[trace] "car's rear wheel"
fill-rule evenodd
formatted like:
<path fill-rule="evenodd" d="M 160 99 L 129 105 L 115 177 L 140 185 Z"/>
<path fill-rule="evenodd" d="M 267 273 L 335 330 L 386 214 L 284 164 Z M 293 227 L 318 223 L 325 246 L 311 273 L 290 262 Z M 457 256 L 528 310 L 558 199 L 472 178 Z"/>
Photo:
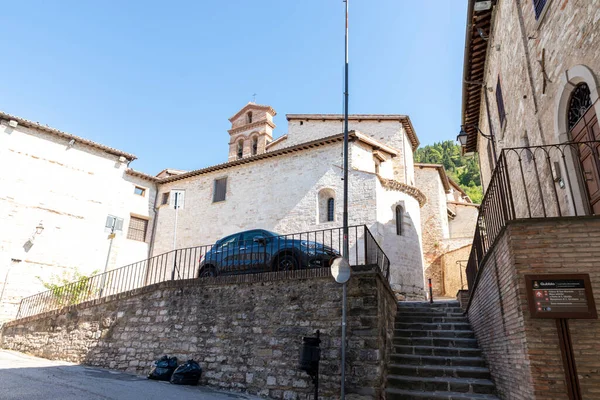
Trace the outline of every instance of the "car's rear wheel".
<path fill-rule="evenodd" d="M 202 268 L 199 273 L 199 278 L 210 277 L 216 277 L 217 275 L 216 269 L 212 266 L 206 266 Z"/>
<path fill-rule="evenodd" d="M 296 258 L 292 255 L 286 254 L 278 257 L 276 261 L 276 266 L 275 270 L 278 271 L 289 271 L 298 269 L 298 262 Z"/>

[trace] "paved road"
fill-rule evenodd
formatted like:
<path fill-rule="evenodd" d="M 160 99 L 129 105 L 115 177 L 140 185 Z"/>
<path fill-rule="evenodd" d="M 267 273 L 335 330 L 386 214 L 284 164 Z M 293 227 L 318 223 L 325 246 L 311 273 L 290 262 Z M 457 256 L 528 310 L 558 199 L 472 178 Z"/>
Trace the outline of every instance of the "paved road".
<path fill-rule="evenodd" d="M 167 382 L 151 381 L 138 376 L 110 370 L 88 367 L 60 361 L 54 361 L 33 357 L 17 352 L 0 350 L 0 400 L 49 400 L 53 399 L 68 400 L 129 400 L 133 399 L 152 400 L 165 400 L 172 399 L 182 400 L 191 399 L 214 400 L 259 400 L 259 397 L 236 393 L 220 391 L 200 386 L 188 386 L 172 385 Z"/>

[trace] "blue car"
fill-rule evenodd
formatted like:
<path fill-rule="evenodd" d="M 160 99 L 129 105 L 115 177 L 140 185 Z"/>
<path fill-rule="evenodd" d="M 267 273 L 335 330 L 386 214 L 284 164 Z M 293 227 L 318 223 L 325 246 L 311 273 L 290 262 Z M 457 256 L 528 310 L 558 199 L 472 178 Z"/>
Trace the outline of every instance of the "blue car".
<path fill-rule="evenodd" d="M 262 229 L 255 229 L 230 235 L 216 242 L 211 249 L 201 256 L 198 271 L 198 277 L 209 277 L 222 275 L 294 270 L 302 268 L 312 268 L 328 266 L 333 259 L 340 256 L 338 251 L 315 241 L 303 240 L 301 235 L 282 235 Z"/>

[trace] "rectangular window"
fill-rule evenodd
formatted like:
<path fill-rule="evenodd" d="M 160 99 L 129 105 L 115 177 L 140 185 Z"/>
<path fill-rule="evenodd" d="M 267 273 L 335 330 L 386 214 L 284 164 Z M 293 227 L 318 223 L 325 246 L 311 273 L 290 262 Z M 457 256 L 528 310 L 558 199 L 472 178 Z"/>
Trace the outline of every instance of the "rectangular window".
<path fill-rule="evenodd" d="M 226 197 L 227 178 L 225 177 L 226 178 L 215 179 L 214 183 L 213 202 L 216 202 L 225 201 Z"/>
<path fill-rule="evenodd" d="M 498 111 L 501 127 L 504 127 L 505 122 L 506 118 L 506 114 L 504 104 L 501 85 L 500 78 L 499 76 L 498 79 L 496 89 L 496 96 Z"/>
<path fill-rule="evenodd" d="M 145 196 L 146 189 L 138 186 L 135 186 L 134 190 L 134 194 L 141 196 Z"/>
<path fill-rule="evenodd" d="M 162 194 L 162 198 L 161 205 L 165 205 L 169 204 L 170 194 L 170 192 L 166 192 Z"/>
<path fill-rule="evenodd" d="M 129 239 L 140 241 L 144 242 L 146 237 L 148 223 L 147 219 L 131 216 L 129 226 L 127 237 Z"/>
<path fill-rule="evenodd" d="M 535 17 L 537 21 L 539 19 L 542 13 L 547 2 L 547 0 L 533 0 L 533 4 L 535 13 Z"/>

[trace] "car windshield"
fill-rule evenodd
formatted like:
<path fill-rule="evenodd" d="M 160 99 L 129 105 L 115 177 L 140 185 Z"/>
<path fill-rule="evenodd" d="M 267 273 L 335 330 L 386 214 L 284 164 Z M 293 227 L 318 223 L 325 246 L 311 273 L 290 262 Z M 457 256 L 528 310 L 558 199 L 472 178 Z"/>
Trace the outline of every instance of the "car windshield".
<path fill-rule="evenodd" d="M 281 234 L 266 230 L 263 231 L 268 234 L 270 236 L 282 236 Z"/>

